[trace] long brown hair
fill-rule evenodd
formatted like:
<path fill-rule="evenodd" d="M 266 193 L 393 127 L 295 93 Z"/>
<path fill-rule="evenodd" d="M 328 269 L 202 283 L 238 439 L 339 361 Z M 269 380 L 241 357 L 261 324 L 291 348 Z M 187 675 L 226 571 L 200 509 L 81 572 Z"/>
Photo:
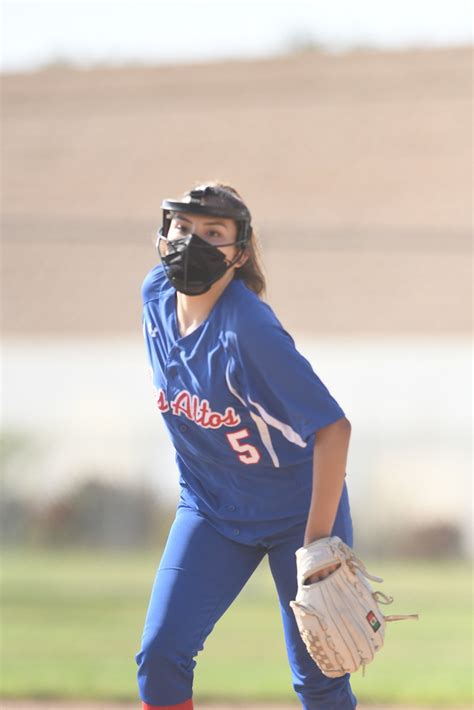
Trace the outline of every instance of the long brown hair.
<path fill-rule="evenodd" d="M 250 237 L 245 248 L 245 253 L 248 257 L 245 263 L 234 271 L 234 278 L 243 280 L 247 287 L 261 298 L 264 298 L 266 289 L 266 282 L 262 262 L 260 241 L 255 231 L 252 226 Z M 192 189 L 203 188 L 207 186 L 214 187 L 229 193 L 245 204 L 244 200 L 235 188 L 217 181 L 207 181 L 204 183 L 199 183 Z M 187 191 L 184 196 L 188 196 L 190 191 Z"/>

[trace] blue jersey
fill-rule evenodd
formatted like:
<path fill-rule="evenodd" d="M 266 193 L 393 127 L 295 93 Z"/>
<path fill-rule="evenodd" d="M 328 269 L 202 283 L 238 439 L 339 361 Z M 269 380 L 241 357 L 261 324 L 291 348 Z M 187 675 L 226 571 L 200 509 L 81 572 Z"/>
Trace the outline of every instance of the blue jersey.
<path fill-rule="evenodd" d="M 239 280 L 231 281 L 205 320 L 189 335 L 180 337 L 176 314 L 176 292 L 165 276 L 162 266 L 158 264 L 145 278 L 142 289 L 144 335 L 151 367 L 157 405 L 164 418 L 174 446 L 180 475 L 181 501 L 204 514 L 221 533 L 245 543 L 254 543 L 302 522 L 308 515 L 312 486 L 312 463 L 315 432 L 345 416 L 344 412 L 315 373 L 309 363 L 297 350 L 293 340 L 284 329 L 269 306 L 263 302 Z"/>

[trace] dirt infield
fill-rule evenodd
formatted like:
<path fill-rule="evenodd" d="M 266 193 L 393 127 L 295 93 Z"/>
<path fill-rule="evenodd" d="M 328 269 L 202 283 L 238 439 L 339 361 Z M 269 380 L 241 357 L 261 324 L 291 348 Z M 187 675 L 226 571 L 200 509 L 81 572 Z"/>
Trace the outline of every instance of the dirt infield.
<path fill-rule="evenodd" d="M 2 700 L 0 706 L 4 710 L 138 710 L 140 703 L 129 704 L 93 702 L 72 702 L 23 700 L 19 701 L 6 700 Z M 249 705 L 245 704 L 208 704 L 202 705 L 196 705 L 196 710 L 301 710 L 300 705 L 292 705 L 258 704 Z M 358 706 L 358 710 L 421 710 L 421 708 L 405 706 L 369 705 Z M 423 710 L 435 710 L 434 707 L 423 706 Z M 454 708 L 446 708 L 443 710 L 458 710 L 460 709 Z"/>

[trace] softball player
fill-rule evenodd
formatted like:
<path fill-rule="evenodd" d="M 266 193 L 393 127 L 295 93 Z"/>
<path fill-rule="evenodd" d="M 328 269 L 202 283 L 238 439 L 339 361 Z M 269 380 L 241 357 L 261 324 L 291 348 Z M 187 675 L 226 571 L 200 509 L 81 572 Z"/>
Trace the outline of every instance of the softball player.
<path fill-rule="evenodd" d="M 143 280 L 143 326 L 157 403 L 175 447 L 181 495 L 153 586 L 140 647 L 137 657 L 139 693 L 145 710 L 192 710 L 194 660 L 214 626 L 267 554 L 278 596 L 293 686 L 305 710 L 348 710 L 357 706 L 347 675 L 334 679 L 323 675 L 306 650 L 289 603 L 297 593 L 295 550 L 313 541 L 333 534 L 352 546 L 352 524 L 344 478 L 351 427 L 342 410 L 268 306 L 261 299 L 265 284 L 257 257 L 255 237 L 248 208 L 233 187 L 211 182 L 186 193 L 180 201 L 163 201 L 163 223 L 157 242 L 161 262 Z M 309 578 L 310 584 L 332 572 L 331 567 Z"/>

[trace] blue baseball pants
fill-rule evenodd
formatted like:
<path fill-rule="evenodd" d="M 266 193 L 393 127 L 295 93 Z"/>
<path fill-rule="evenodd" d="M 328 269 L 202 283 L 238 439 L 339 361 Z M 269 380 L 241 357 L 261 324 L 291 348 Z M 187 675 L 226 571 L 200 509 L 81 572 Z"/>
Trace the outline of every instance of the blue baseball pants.
<path fill-rule="evenodd" d="M 303 545 L 305 522 L 292 527 L 283 535 L 260 541 L 256 546 L 236 542 L 217 531 L 201 513 L 180 502 L 153 585 L 143 632 L 141 648 L 135 657 L 138 668 L 138 687 L 144 710 L 193 710 L 192 689 L 196 654 L 203 649 L 205 640 L 218 620 L 232 603 L 266 554 L 277 590 L 293 687 L 305 710 L 351 710 L 356 707 L 356 700 L 351 690 L 348 675 L 335 679 L 325 677 L 309 655 L 300 636 L 289 601 L 295 598 L 297 588 L 295 551 Z M 352 546 L 352 526 L 345 487 L 332 533 Z"/>

